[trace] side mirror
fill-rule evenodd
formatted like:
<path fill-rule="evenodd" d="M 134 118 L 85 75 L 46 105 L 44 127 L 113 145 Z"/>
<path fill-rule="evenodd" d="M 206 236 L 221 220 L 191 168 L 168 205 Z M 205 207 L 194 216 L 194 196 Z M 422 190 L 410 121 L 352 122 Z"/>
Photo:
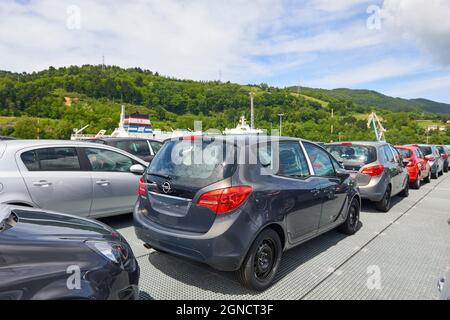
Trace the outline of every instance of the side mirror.
<path fill-rule="evenodd" d="M 405 167 L 409 164 L 410 161 L 408 160 L 402 160 L 402 166 Z"/>
<path fill-rule="evenodd" d="M 146 171 L 145 170 L 144 166 L 143 166 L 139 164 L 136 164 L 130 167 L 130 172 L 137 175 L 144 175 L 142 174 Z"/>

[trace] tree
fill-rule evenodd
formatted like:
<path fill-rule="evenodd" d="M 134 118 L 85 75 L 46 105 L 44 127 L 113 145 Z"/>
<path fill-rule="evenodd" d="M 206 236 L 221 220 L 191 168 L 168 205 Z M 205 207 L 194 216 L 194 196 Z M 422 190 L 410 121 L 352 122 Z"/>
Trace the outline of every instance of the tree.
<path fill-rule="evenodd" d="M 37 137 L 38 131 L 38 125 L 37 120 L 34 119 L 29 117 L 21 117 L 17 122 L 14 131 L 13 136 L 18 138 L 27 139 L 34 139 Z"/>

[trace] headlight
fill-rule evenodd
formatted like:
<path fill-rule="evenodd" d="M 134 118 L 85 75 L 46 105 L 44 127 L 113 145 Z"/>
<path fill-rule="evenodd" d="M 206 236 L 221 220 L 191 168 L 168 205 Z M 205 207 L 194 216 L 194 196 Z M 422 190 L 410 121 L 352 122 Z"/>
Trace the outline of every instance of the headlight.
<path fill-rule="evenodd" d="M 116 264 L 121 265 L 125 264 L 128 258 L 128 252 L 127 248 L 120 244 L 111 242 L 101 241 L 85 241 L 86 245 L 94 251 L 100 254 L 109 260 Z"/>

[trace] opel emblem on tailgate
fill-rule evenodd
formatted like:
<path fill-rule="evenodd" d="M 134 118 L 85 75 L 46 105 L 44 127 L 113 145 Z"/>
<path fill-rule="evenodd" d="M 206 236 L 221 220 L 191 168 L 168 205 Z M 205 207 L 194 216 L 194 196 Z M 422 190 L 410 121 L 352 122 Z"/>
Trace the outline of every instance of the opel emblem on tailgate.
<path fill-rule="evenodd" d="M 168 183 L 167 181 L 163 183 L 162 186 L 162 190 L 165 194 L 169 194 L 172 190 L 172 188 L 169 182 Z"/>

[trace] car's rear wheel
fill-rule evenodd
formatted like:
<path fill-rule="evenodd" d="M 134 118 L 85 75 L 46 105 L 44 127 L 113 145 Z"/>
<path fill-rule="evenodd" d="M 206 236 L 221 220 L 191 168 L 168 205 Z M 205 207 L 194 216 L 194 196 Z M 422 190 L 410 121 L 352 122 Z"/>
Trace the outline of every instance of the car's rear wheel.
<path fill-rule="evenodd" d="M 252 245 L 241 267 L 238 271 L 239 281 L 246 287 L 253 290 L 262 291 L 270 287 L 279 267 L 282 254 L 282 245 L 279 235 L 273 229 L 266 229 L 258 236 Z"/>
<path fill-rule="evenodd" d="M 338 227 L 338 231 L 345 234 L 350 235 L 352 235 L 356 233 L 358 226 L 359 222 L 360 210 L 360 205 L 358 201 L 359 200 L 353 199 L 348 212 L 347 218 L 343 224 Z"/>
<path fill-rule="evenodd" d="M 431 176 L 432 179 L 438 179 L 439 175 L 437 169 L 436 172 L 432 173 Z"/>
<path fill-rule="evenodd" d="M 443 170 L 445 173 L 449 172 L 448 163 L 446 163 L 448 162 L 444 163 L 444 167 Z"/>
<path fill-rule="evenodd" d="M 416 179 L 411 185 L 412 188 L 418 190 L 420 189 L 421 185 L 421 178 L 422 174 L 423 173 L 419 172 Z"/>
<path fill-rule="evenodd" d="M 409 177 L 407 181 L 406 180 L 405 186 L 401 193 L 400 194 L 401 197 L 405 197 L 405 198 L 409 196 Z"/>
<path fill-rule="evenodd" d="M 391 200 L 391 188 L 392 187 L 388 186 L 384 194 L 382 199 L 378 202 L 375 203 L 376 209 L 382 212 L 387 212 L 390 210 Z"/>
<path fill-rule="evenodd" d="M 430 170 L 428 175 L 424 180 L 425 183 L 430 183 L 431 181 L 431 170 Z"/>

